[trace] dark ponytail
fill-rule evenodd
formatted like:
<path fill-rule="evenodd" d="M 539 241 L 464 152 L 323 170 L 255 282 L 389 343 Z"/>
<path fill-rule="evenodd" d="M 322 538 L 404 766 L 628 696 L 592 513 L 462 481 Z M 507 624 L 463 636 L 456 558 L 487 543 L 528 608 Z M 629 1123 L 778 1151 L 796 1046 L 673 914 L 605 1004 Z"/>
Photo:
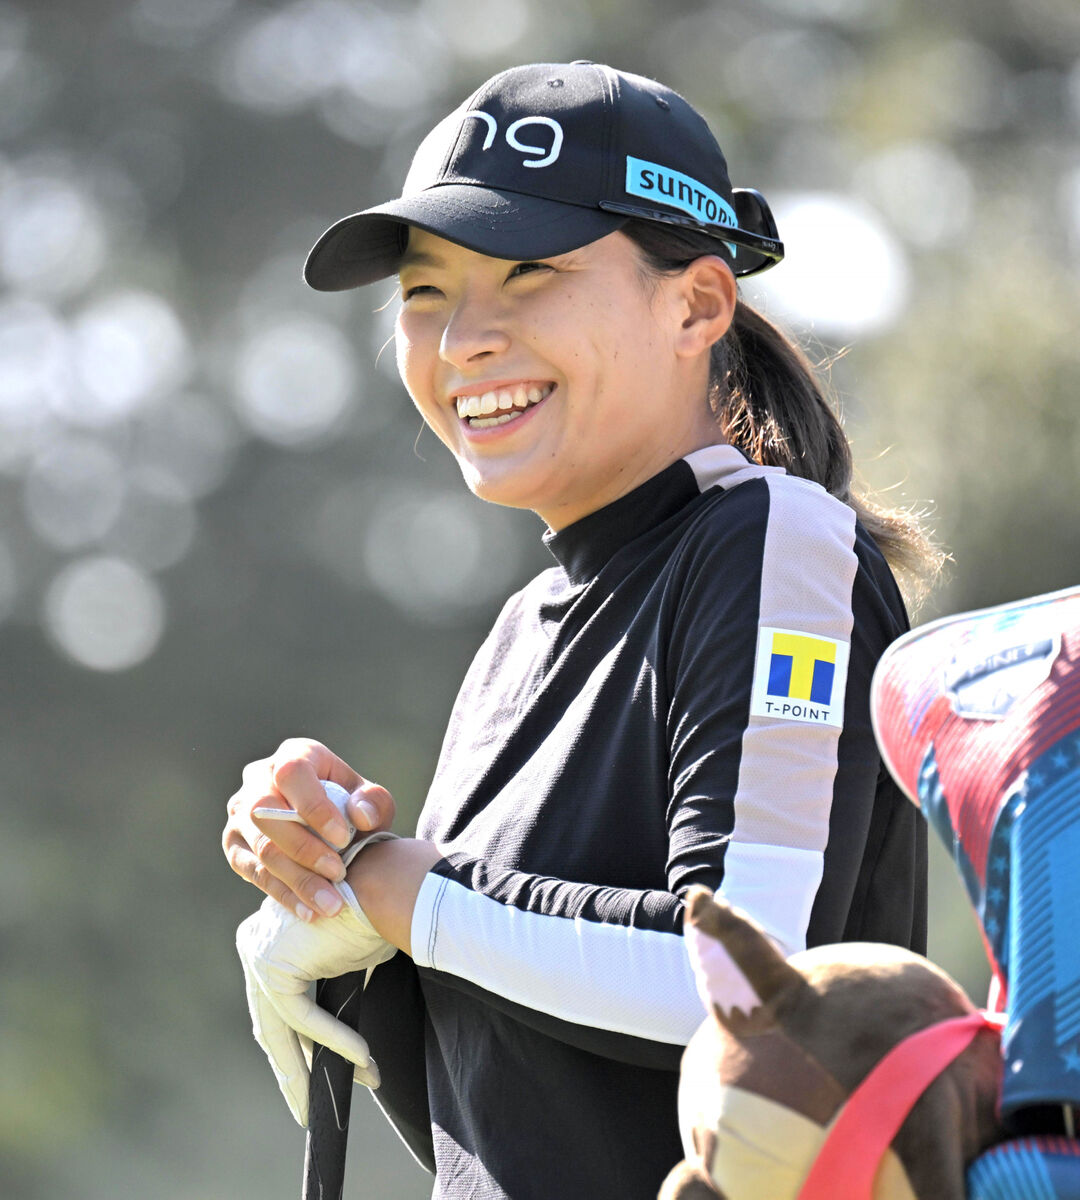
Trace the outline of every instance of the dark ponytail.
<path fill-rule="evenodd" d="M 811 362 L 799 347 L 748 304 L 739 299 L 730 331 L 711 348 L 709 403 L 724 439 L 760 464 L 784 467 L 790 474 L 813 480 L 852 508 L 903 583 L 910 599 L 917 602 L 929 589 L 946 558 L 923 526 L 921 514 L 909 509 L 887 507 L 856 486 L 850 446 L 839 419 Z M 707 234 L 654 222 L 630 220 L 621 231 L 638 245 L 647 274 L 675 274 L 700 256 L 717 253 L 717 242 Z"/>

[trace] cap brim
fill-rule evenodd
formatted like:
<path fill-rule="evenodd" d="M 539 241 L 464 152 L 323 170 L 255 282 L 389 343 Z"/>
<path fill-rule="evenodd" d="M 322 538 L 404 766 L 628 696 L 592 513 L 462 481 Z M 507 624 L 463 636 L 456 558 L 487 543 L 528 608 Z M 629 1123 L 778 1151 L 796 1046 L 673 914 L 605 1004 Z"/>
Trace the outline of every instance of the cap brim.
<path fill-rule="evenodd" d="M 309 253 L 304 269 L 304 280 L 318 291 L 337 291 L 362 286 L 396 274 L 407 240 L 407 228 L 414 226 L 488 256 L 518 260 L 542 258 L 568 252 L 618 230 L 629 218 L 600 210 L 473 185 L 445 184 L 347 216 L 327 229 Z"/>

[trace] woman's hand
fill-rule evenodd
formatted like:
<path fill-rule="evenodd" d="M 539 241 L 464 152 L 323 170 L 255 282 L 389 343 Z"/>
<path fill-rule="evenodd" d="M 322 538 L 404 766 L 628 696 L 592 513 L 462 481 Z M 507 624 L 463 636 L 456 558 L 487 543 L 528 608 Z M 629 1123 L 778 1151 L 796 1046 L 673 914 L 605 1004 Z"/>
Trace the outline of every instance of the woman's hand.
<path fill-rule="evenodd" d="M 356 1067 L 354 1079 L 370 1087 L 379 1086 L 379 1074 L 364 1038 L 329 1012 L 324 1011 L 308 993 L 312 981 L 353 971 L 371 970 L 394 955 L 396 949 L 379 936 L 359 908 L 347 905 L 335 919 L 303 923 L 281 906 L 268 900 L 237 929 L 237 947 L 244 971 L 248 1002 L 254 1036 L 268 1057 L 291 1112 L 302 1126 L 308 1122 L 309 1062 L 313 1040 L 350 1060 Z"/>
<path fill-rule="evenodd" d="M 346 847 L 354 834 L 325 793 L 321 781 L 329 779 L 349 791 L 348 815 L 356 829 L 366 833 L 389 829 L 396 809 L 389 791 L 365 779 L 321 743 L 304 739 L 287 739 L 271 757 L 247 764 L 242 773 L 243 785 L 228 801 L 228 817 L 221 841 L 231 869 L 306 922 L 320 915 L 334 916 L 342 907 L 341 897 L 329 884 L 345 878 L 345 867 L 337 850 Z M 256 807 L 293 808 L 308 824 L 252 816 Z"/>

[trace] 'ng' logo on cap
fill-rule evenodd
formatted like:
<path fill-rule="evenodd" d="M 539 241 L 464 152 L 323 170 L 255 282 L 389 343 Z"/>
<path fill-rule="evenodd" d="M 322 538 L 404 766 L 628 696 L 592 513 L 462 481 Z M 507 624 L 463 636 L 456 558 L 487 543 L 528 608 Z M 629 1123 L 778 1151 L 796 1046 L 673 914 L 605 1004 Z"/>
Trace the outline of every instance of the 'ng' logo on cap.
<path fill-rule="evenodd" d="M 751 707 L 752 715 L 842 727 L 844 698 L 849 647 L 847 643 L 791 630 L 762 627 L 759 633 Z"/>

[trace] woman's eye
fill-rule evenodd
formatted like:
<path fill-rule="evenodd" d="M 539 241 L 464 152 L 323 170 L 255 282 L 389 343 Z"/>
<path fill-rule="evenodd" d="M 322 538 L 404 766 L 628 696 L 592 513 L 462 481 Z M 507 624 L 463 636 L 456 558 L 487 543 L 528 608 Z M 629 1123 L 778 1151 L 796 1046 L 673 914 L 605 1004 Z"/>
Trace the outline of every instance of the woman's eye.
<path fill-rule="evenodd" d="M 438 289 L 431 285 L 417 285 L 403 290 L 403 300 L 408 300 L 414 298 L 426 296 L 439 295 Z"/>
<path fill-rule="evenodd" d="M 551 269 L 548 264 L 534 261 L 529 261 L 516 264 L 509 274 L 511 278 L 533 273 L 537 271 L 547 270 Z"/>

